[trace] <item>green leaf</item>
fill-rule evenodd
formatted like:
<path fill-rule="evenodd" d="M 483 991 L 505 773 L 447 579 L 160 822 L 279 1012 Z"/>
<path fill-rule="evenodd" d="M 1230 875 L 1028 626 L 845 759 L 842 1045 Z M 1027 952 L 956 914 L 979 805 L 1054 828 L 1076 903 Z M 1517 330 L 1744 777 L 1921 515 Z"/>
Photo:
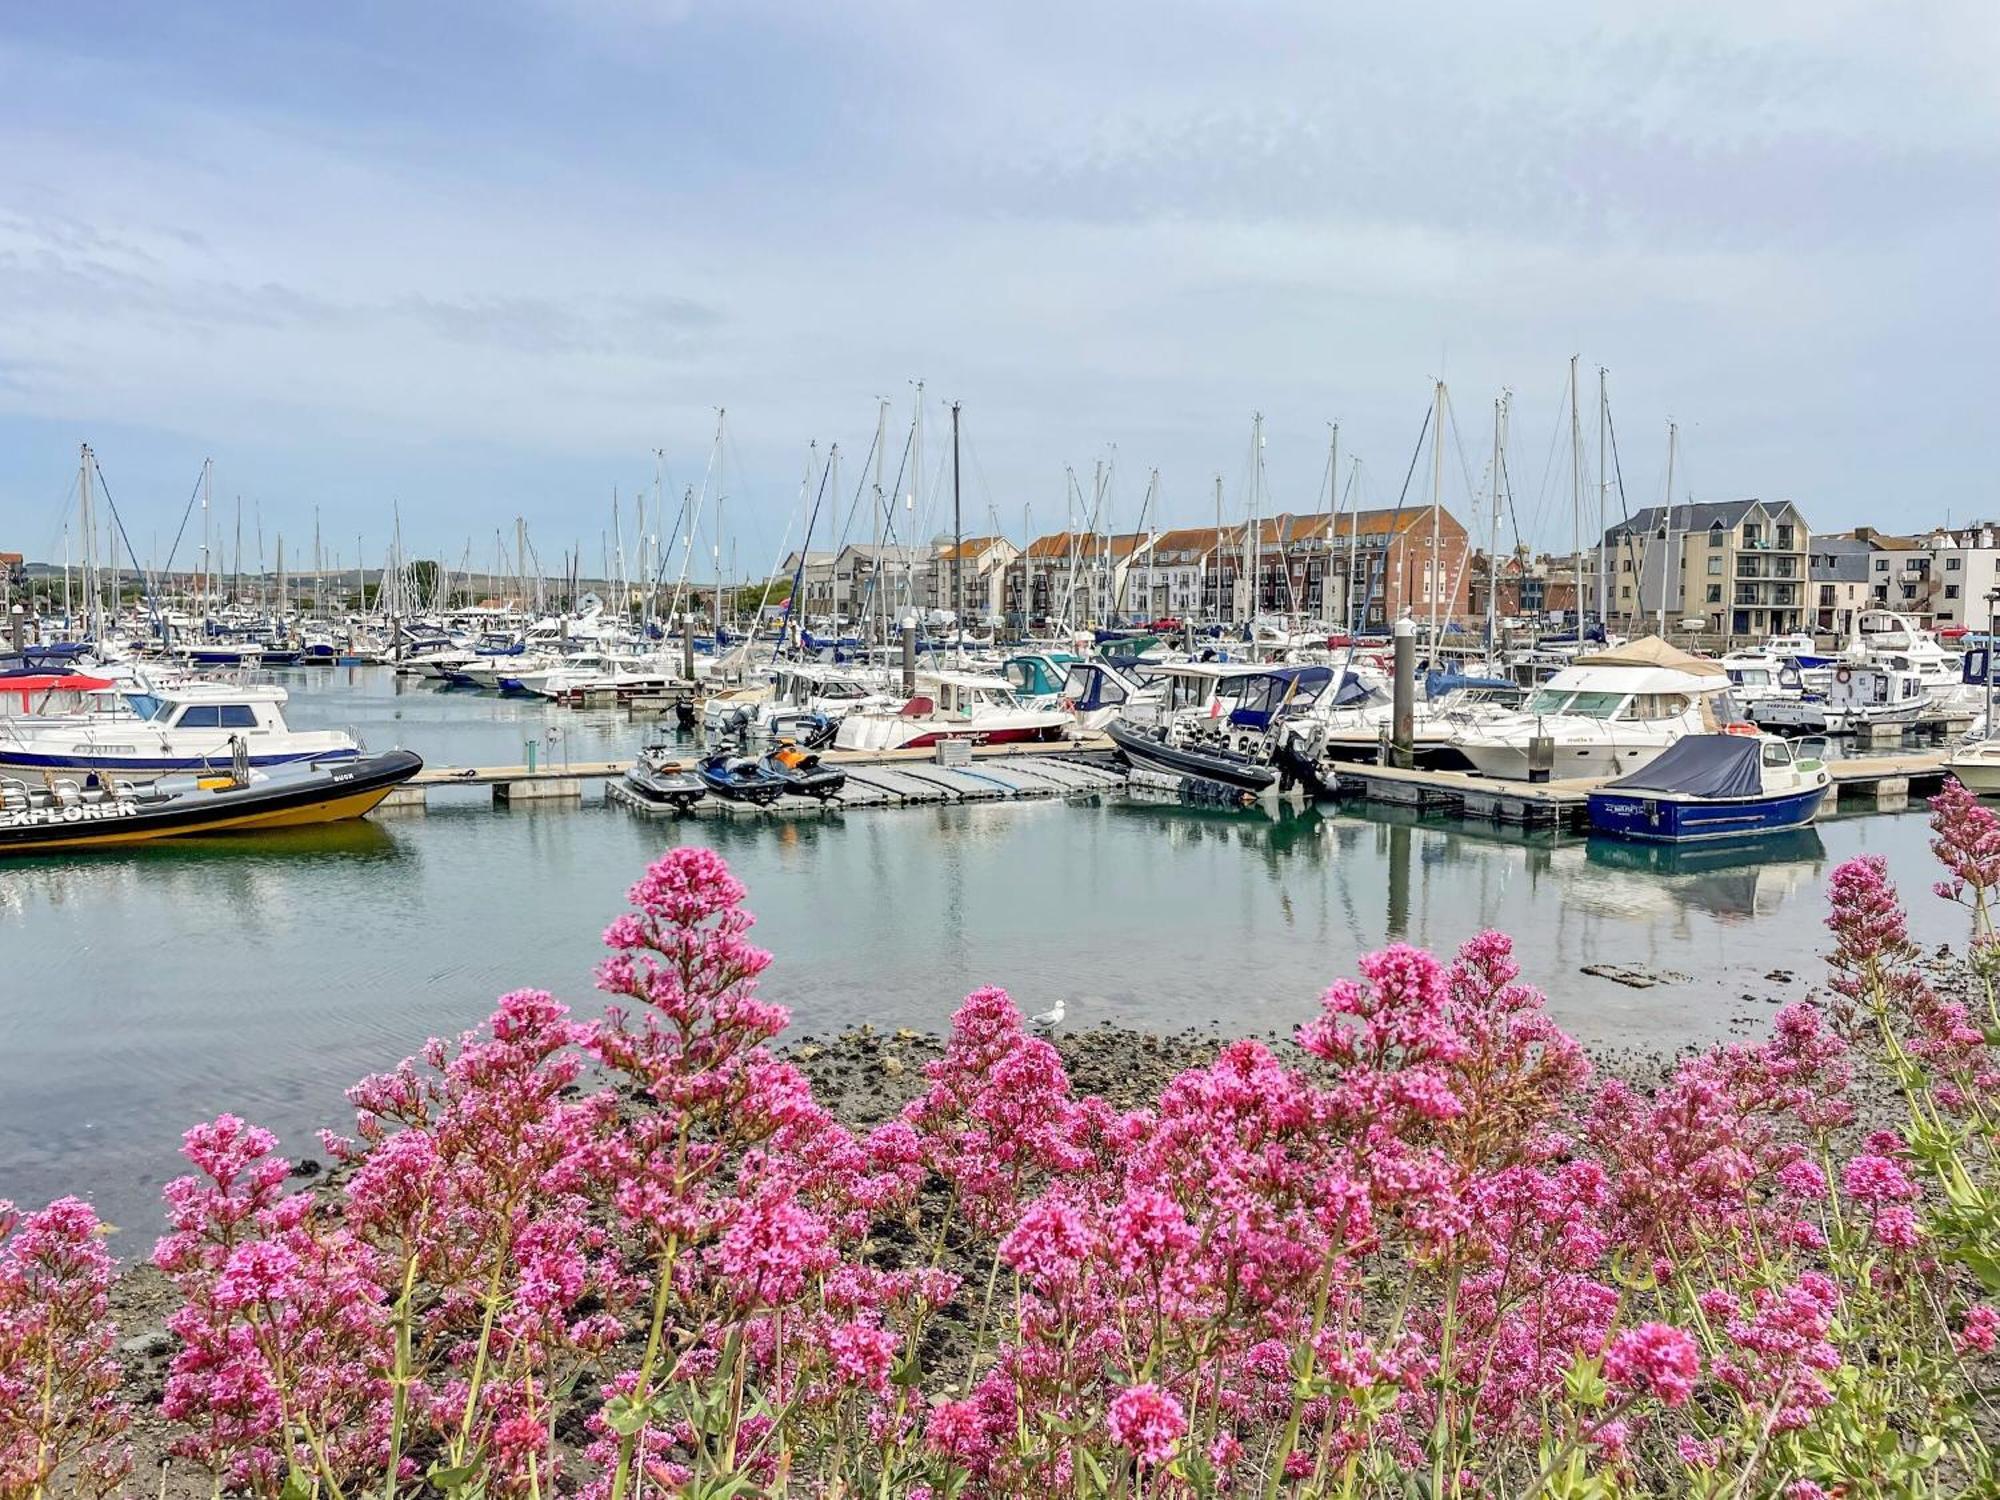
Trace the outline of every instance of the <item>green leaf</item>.
<path fill-rule="evenodd" d="M 612 1432 L 621 1437 L 634 1436 L 647 1422 L 649 1412 L 646 1406 L 636 1401 L 629 1395 L 621 1394 L 610 1399 L 603 1408 L 602 1417 L 605 1424 Z"/>
<path fill-rule="evenodd" d="M 304 1471 L 295 1465 L 290 1468 L 285 1481 L 279 1493 L 279 1500 L 314 1500 L 314 1488 L 310 1479 Z"/>
<path fill-rule="evenodd" d="M 427 1481 L 434 1487 L 442 1491 L 450 1491 L 466 1483 L 478 1474 L 480 1466 L 477 1458 L 455 1466 L 446 1466 L 441 1463 L 433 1466 L 426 1474 Z"/>

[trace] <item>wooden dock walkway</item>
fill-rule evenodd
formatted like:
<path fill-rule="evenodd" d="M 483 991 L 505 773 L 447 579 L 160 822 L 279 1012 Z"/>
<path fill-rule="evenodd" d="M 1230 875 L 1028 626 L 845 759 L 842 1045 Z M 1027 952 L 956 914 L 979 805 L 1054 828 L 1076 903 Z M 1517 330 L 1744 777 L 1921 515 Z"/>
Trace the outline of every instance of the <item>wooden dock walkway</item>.
<path fill-rule="evenodd" d="M 1073 741 L 1013 743 L 970 747 L 972 769 L 941 766 L 932 748 L 874 751 L 826 750 L 822 762 L 848 769 L 857 793 L 850 806 L 870 799 L 859 788 L 875 787 L 874 802 L 906 805 L 924 801 L 968 801 L 1042 795 L 1040 788 L 1099 789 L 1099 776 L 1077 776 L 1087 769 L 1103 773 L 1116 751 L 1108 737 L 1092 736 Z M 630 758 L 616 761 L 576 761 L 480 767 L 427 766 L 381 804 L 388 811 L 422 809 L 431 790 L 447 788 L 490 788 L 496 804 L 533 800 L 580 800 L 586 783 L 603 782 L 614 788 L 632 762 Z M 689 760 L 701 753 L 701 746 L 690 745 Z M 1041 763 L 1031 769 L 1018 764 L 1029 759 Z"/>

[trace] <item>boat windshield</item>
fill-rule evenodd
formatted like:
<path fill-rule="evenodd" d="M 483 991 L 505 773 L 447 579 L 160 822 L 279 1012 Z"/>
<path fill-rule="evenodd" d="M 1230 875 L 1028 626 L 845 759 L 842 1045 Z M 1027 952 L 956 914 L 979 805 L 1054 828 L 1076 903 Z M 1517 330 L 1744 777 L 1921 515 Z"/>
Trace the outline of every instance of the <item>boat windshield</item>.
<path fill-rule="evenodd" d="M 143 693 L 130 693 L 125 695 L 125 702 L 139 720 L 149 721 L 163 718 L 170 706 L 166 701 L 155 695 Z"/>
<path fill-rule="evenodd" d="M 1613 692 L 1580 692 L 1573 695 L 1565 710 L 1567 714 L 1597 719 L 1608 719 L 1614 716 L 1625 698 L 1624 694 Z"/>
<path fill-rule="evenodd" d="M 1525 712 L 1540 716 L 1546 716 L 1561 713 L 1573 695 L 1569 692 L 1562 690 L 1543 689 L 1532 694 L 1525 706 Z"/>

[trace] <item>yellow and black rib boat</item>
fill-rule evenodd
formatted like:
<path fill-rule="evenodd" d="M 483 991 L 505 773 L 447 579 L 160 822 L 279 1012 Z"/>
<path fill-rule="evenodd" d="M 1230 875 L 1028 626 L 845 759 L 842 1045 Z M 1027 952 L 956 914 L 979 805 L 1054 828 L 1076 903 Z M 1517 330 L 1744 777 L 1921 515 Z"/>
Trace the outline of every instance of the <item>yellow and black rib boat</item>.
<path fill-rule="evenodd" d="M 0 856 L 121 846 L 171 838 L 275 829 L 364 817 L 393 790 L 422 769 L 422 759 L 412 752 L 397 750 L 381 754 L 250 770 L 241 762 L 215 775 L 175 775 L 144 785 L 120 781 L 97 785 L 52 778 L 39 785 L 0 778 Z"/>

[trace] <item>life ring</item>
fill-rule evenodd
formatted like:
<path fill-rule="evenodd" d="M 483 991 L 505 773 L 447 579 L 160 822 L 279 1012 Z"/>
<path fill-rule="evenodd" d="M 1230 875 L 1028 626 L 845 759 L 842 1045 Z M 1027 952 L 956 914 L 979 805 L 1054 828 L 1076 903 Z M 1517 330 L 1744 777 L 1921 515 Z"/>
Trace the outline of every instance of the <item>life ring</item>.
<path fill-rule="evenodd" d="M 1843 686 L 1852 680 L 1852 670 L 1849 666 L 1843 665 L 1836 669 L 1835 680 Z"/>

